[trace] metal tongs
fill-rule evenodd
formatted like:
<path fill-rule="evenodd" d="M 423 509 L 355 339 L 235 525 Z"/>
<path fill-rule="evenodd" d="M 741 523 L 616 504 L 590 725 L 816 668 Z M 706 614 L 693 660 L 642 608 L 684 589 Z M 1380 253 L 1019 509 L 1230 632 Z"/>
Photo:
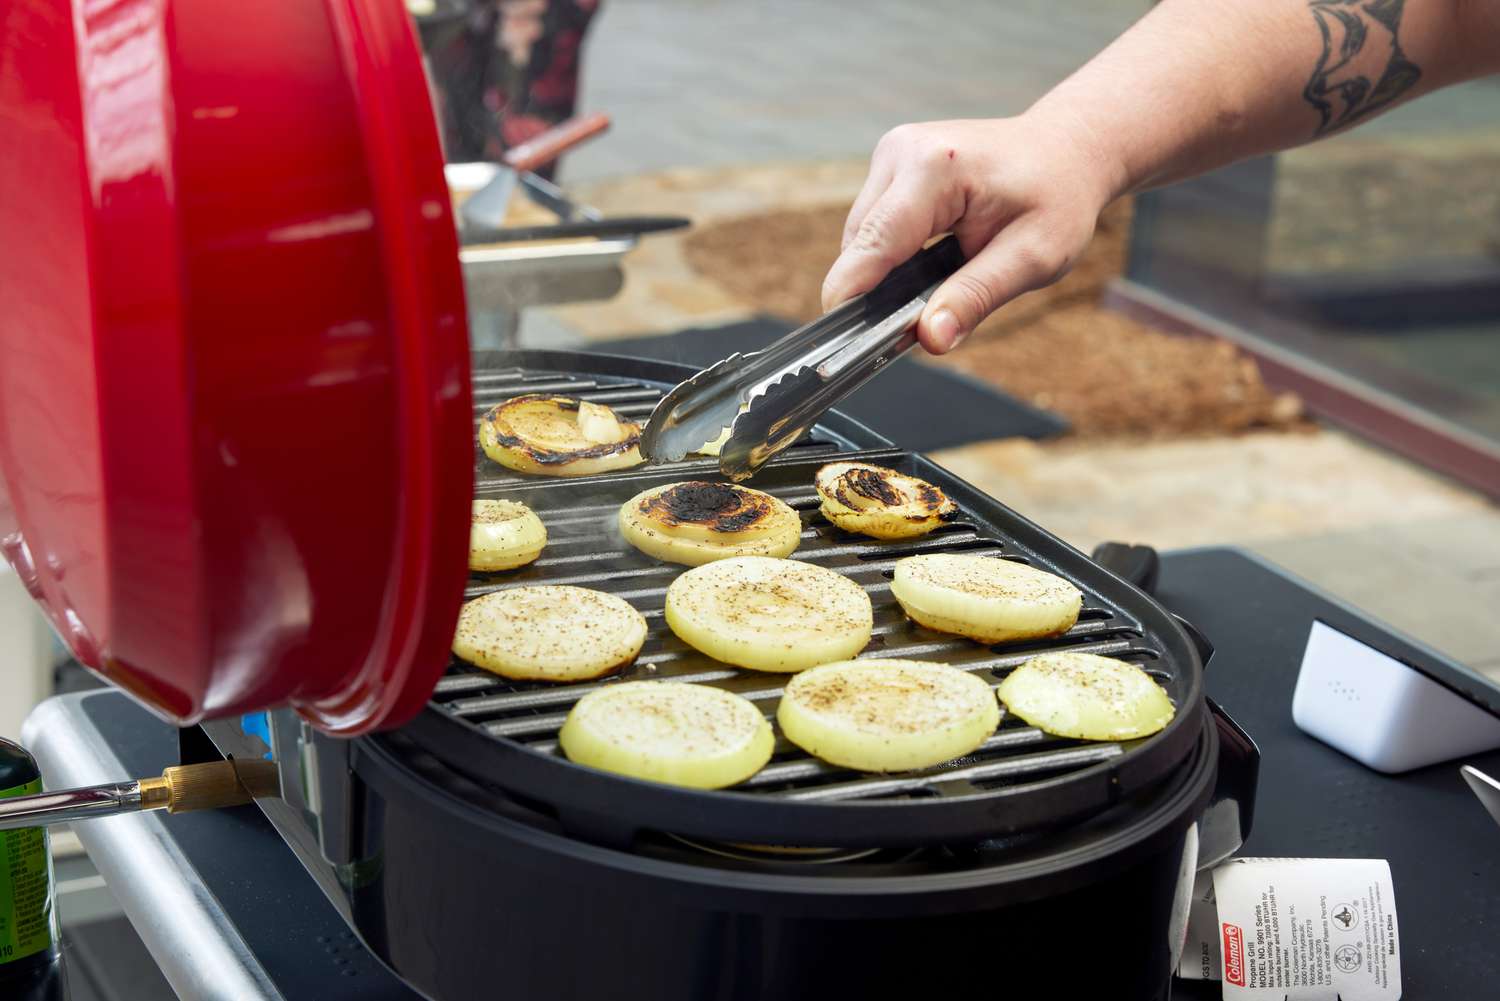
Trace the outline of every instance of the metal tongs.
<path fill-rule="evenodd" d="M 758 353 L 731 355 L 674 388 L 657 404 L 641 437 L 641 453 L 652 462 L 680 461 L 730 429 L 719 455 L 720 471 L 732 481 L 744 480 L 810 428 L 823 414 L 916 344 L 915 326 L 935 289 L 965 262 L 955 237 L 946 236 L 892 271 L 880 285 L 793 332 Z"/>

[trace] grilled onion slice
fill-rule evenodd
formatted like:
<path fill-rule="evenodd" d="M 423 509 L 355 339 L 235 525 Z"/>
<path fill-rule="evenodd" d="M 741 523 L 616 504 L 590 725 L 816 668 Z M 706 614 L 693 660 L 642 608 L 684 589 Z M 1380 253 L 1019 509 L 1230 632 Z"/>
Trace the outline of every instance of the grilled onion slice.
<path fill-rule="evenodd" d="M 1092 654 L 1061 652 L 1036 656 L 1012 671 L 997 688 L 998 696 L 1015 715 L 1050 735 L 1095 740 L 1126 740 L 1147 736 L 1161 730 L 1174 716 L 1174 707 L 1163 689 L 1138 665 Z"/>
<path fill-rule="evenodd" d="M 998 727 L 1000 716 L 998 703 L 988 684 L 981 678 L 943 664 L 894 659 L 865 659 L 826 664 L 801 673 L 787 683 L 776 717 L 786 738 L 807 752 L 830 763 L 864 771 L 889 772 L 926 768 L 972 752 Z"/>
<path fill-rule="evenodd" d="M 853 657 L 869 643 L 873 622 L 871 600 L 862 588 L 836 571 L 792 560 L 747 556 L 716 561 L 682 573 L 667 589 L 664 617 L 671 630 L 687 644 L 722 662 L 768 672 L 795 672 L 820 664 Z"/>
<path fill-rule="evenodd" d="M 643 645 L 647 630 L 645 618 L 624 600 L 610 594 L 572 586 L 546 585 L 517 587 L 494 592 L 465 603 L 460 613 L 452 651 L 461 659 L 512 680 L 568 682 L 593 679 L 616 671 L 633 661 Z"/>
<path fill-rule="evenodd" d="M 709 789 L 730 786 L 755 774 L 770 759 L 774 742 L 773 730 L 757 705 L 742 697 L 714 687 L 668 682 L 646 681 L 613 683 L 587 694 L 573 707 L 559 734 L 559 744 L 571 761 L 608 771 L 675 785 Z"/>
<path fill-rule="evenodd" d="M 801 523 L 797 513 L 782 501 L 760 491 L 731 484 L 697 481 L 689 481 L 648 489 L 621 506 L 618 522 L 625 540 L 648 555 L 661 560 L 694 566 L 734 556 L 753 555 L 785 557 L 800 543 Z"/>
<path fill-rule="evenodd" d="M 481 499 L 473 501 L 469 557 L 469 566 L 471 570 L 487 571 L 508 570 L 525 565 L 537 559 L 545 546 L 547 539 L 545 526 L 534 512 L 524 504 L 506 500 Z"/>
<path fill-rule="evenodd" d="M 637 424 L 620 419 L 609 407 L 568 397 L 529 395 L 510 399 L 491 409 L 480 423 L 479 439 L 485 454 L 497 463 L 520 472 L 563 477 L 591 475 L 632 467 L 644 461 L 639 451 L 640 428 Z"/>
<path fill-rule="evenodd" d="M 1075 624 L 1082 604 L 1082 593 L 1069 582 L 1053 574 L 999 558 L 960 554 L 926 554 L 901 559 L 895 567 L 891 591 L 908 615 L 919 624 L 938 631 L 965 636 L 986 644 L 1052 636 L 1065 632 Z"/>
<path fill-rule="evenodd" d="M 822 501 L 821 510 L 825 517 L 839 528 L 879 539 L 901 539 L 927 534 L 957 513 L 957 507 L 940 489 L 925 481 L 881 466 L 855 462 L 839 462 L 822 466 L 815 475 L 815 486 Z"/>

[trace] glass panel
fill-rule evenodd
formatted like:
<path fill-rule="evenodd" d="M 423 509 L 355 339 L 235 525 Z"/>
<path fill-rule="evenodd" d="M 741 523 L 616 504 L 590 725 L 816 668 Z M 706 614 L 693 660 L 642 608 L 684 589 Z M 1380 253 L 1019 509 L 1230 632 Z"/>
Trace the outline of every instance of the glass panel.
<path fill-rule="evenodd" d="M 1500 82 L 1484 81 L 1434 94 L 1340 136 L 1269 159 L 1236 167 L 1141 198 L 1129 275 L 1134 281 L 1233 325 L 1325 383 L 1352 376 L 1361 391 L 1398 416 L 1500 457 Z"/>

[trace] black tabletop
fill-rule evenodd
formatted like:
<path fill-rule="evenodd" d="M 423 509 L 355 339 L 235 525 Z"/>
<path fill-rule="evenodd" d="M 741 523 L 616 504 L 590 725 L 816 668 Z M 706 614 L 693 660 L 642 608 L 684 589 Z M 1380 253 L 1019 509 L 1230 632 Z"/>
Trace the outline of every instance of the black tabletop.
<path fill-rule="evenodd" d="M 1403 941 L 1402 969 L 1407 1001 L 1491 998 L 1500 993 L 1500 955 L 1495 938 L 1500 916 L 1500 831 L 1458 776 L 1457 761 L 1394 777 L 1376 773 L 1305 735 L 1292 722 L 1291 699 L 1306 637 L 1315 618 L 1450 681 L 1464 672 L 1236 549 L 1208 549 L 1165 554 L 1158 595 L 1168 607 L 1194 622 L 1217 646 L 1208 673 L 1208 691 L 1258 742 L 1263 756 L 1255 828 L 1243 854 L 1279 857 L 1370 857 L 1390 860 Z M 417 997 L 370 957 L 259 810 L 247 808 L 171 817 L 169 825 L 189 862 L 286 997 L 335 1001 L 410 1001 Z M 177 733 L 117 693 L 89 699 L 90 715 L 131 774 L 155 774 L 178 759 Z M 1217 985 L 1181 983 L 1178 997 L 1217 998 Z M 1500 774 L 1500 752 L 1468 761 L 1493 774 Z"/>
<path fill-rule="evenodd" d="M 163 821 L 198 878 L 220 905 L 251 952 L 287 1001 L 420 1001 L 420 996 L 383 967 L 359 941 L 258 807 L 243 807 L 170 816 Z M 84 701 L 85 710 L 130 775 L 159 774 L 163 768 L 180 762 L 178 733 L 119 692 L 107 692 Z"/>
<path fill-rule="evenodd" d="M 1459 776 L 1458 765 L 1467 762 L 1491 774 L 1500 774 L 1500 751 L 1393 776 L 1377 773 L 1301 732 L 1293 723 L 1291 702 L 1303 651 L 1313 620 L 1318 619 L 1455 687 L 1483 688 L 1461 668 L 1405 640 L 1279 570 L 1233 549 L 1205 549 L 1166 554 L 1157 594 L 1166 606 L 1196 624 L 1217 647 L 1207 672 L 1207 691 L 1259 743 L 1262 761 L 1253 834 L 1241 854 L 1249 856 L 1383 858 L 1390 862 L 1402 939 L 1401 962 L 1405 1001 L 1453 1001 L 1500 997 L 1500 830 Z M 1219 998 L 1218 985 L 1183 984 L 1177 994 L 1189 998 Z M 1494 698 L 1495 690 L 1473 694 Z"/>

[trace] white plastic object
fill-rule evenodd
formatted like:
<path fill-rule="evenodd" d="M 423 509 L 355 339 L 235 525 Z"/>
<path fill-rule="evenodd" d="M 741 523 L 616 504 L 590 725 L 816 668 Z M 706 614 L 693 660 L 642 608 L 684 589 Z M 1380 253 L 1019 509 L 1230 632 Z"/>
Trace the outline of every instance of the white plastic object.
<path fill-rule="evenodd" d="M 0 560 L 0 691 L 6 693 L 0 699 L 0 736 L 18 740 L 22 722 L 33 707 L 51 694 L 54 661 L 52 635 L 46 621 L 14 571 L 4 560 Z"/>
<path fill-rule="evenodd" d="M 1500 747 L 1500 718 L 1452 691 L 1413 668 L 1317 620 L 1310 631 L 1293 699 L 1293 720 L 1301 730 L 1380 772 L 1398 773 Z"/>

